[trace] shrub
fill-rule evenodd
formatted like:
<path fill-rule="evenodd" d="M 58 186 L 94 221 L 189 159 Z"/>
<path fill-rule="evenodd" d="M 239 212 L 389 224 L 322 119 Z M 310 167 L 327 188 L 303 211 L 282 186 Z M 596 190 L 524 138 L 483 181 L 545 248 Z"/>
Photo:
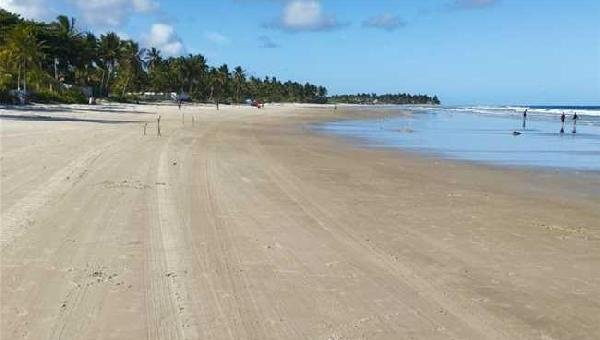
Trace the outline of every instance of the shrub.
<path fill-rule="evenodd" d="M 60 92 L 44 91 L 39 91 L 34 93 L 31 97 L 31 101 L 39 103 L 54 103 L 77 104 L 83 104 L 87 103 L 87 99 L 79 90 L 75 89 L 71 89 Z"/>
<path fill-rule="evenodd" d="M 14 99 L 9 93 L 7 90 L 0 89 L 0 104 L 12 104 L 14 100 Z"/>
<path fill-rule="evenodd" d="M 87 103 L 87 99 L 86 97 L 80 90 L 76 89 L 70 89 L 66 91 L 64 91 L 61 95 L 62 99 L 63 97 L 63 102 L 73 104 L 83 104 Z"/>

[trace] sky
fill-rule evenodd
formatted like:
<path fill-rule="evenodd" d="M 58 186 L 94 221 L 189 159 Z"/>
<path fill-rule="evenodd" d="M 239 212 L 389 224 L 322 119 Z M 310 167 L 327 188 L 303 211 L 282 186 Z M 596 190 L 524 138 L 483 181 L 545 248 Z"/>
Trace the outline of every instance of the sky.
<path fill-rule="evenodd" d="M 52 20 L 60 13 L 75 17 L 79 28 L 101 34 L 110 31 L 141 42 L 143 46 L 160 48 L 164 55 L 203 54 L 212 66 L 227 63 L 230 67 L 241 65 L 250 75 L 326 85 L 330 94 L 366 92 L 387 93 L 403 92 L 438 95 L 445 105 L 600 105 L 600 0 L 288 0 L 0 0 L 0 7 L 33 19 Z"/>

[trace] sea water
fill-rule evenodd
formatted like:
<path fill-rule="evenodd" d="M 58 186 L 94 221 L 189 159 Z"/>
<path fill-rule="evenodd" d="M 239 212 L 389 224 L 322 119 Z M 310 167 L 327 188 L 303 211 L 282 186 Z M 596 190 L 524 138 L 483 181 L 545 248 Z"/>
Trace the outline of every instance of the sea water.
<path fill-rule="evenodd" d="M 328 132 L 359 138 L 371 146 L 400 148 L 437 155 L 448 158 L 511 166 L 528 166 L 587 171 L 600 171 L 600 107 L 531 107 L 528 112 L 526 129 L 522 129 L 522 114 L 524 107 L 433 107 L 429 108 L 413 107 L 409 116 L 402 116 L 382 113 L 389 112 L 389 107 L 384 110 L 373 109 L 374 119 L 330 122 L 317 127 Z M 560 115 L 563 111 L 567 116 L 564 133 L 560 133 L 561 126 Z M 579 116 L 576 133 L 572 133 L 573 129 L 572 115 L 576 112 Z"/>

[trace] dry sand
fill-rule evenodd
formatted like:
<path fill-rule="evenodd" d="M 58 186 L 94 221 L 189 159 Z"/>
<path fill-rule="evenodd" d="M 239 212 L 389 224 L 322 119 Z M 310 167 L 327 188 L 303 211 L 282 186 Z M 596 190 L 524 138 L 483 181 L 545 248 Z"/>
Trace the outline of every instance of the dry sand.
<path fill-rule="evenodd" d="M 396 151 L 370 149 L 311 131 L 311 122 L 369 114 L 365 112 L 291 106 L 268 106 L 265 110 L 222 106 L 221 112 L 207 107 L 143 106 L 112 105 L 95 107 L 77 106 L 34 107 L 24 111 L 2 109 L 1 132 L 1 339 L 8 339 L 428 339 L 599 339 L 600 335 L 600 175 L 592 174 L 569 175 L 559 173 L 496 168 L 427 158 Z M 163 137 L 155 137 L 155 113 L 162 115 Z M 147 136 L 142 136 L 143 121 L 150 121 Z M 23 120 L 19 116 L 44 115 Z"/>

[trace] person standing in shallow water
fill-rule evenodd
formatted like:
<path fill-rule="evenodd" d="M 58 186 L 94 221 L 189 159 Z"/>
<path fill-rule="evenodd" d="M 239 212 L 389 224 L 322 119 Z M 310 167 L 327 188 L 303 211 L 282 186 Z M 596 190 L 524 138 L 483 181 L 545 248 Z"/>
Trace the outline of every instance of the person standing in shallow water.
<path fill-rule="evenodd" d="M 572 120 L 573 120 L 573 128 L 572 133 L 576 133 L 576 123 L 579 118 L 577 114 L 578 113 L 574 113 Z"/>
<path fill-rule="evenodd" d="M 526 110 L 523 113 L 523 117 L 522 128 L 524 129 L 526 128 L 526 124 L 527 116 L 528 109 L 524 109 Z"/>
<path fill-rule="evenodd" d="M 560 133 L 563 134 L 564 132 L 564 128 L 566 117 L 565 113 L 563 112 L 561 115 L 560 120 L 561 118 L 561 126 Z"/>

